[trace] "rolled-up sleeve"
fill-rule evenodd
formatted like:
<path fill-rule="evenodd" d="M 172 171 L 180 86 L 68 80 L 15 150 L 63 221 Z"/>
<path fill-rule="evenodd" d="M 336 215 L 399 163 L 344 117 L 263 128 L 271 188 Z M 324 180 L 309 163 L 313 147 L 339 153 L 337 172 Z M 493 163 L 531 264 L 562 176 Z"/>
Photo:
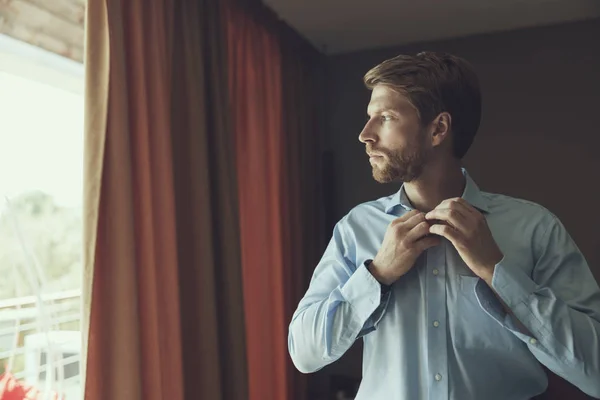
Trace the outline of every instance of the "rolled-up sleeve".
<path fill-rule="evenodd" d="M 501 262 L 496 266 L 492 281 L 492 288 L 510 309 L 515 318 L 527 328 L 532 336 L 525 334 L 517 329 L 511 316 L 504 313 L 487 284 L 480 279 L 475 289 L 480 304 L 488 314 L 525 342 L 532 353 L 541 363 L 591 396 L 600 398 L 600 290 L 585 259 L 560 221 L 554 215 L 549 215 L 547 227 L 543 236 L 535 243 L 537 258 L 531 277 L 522 267 Z"/>

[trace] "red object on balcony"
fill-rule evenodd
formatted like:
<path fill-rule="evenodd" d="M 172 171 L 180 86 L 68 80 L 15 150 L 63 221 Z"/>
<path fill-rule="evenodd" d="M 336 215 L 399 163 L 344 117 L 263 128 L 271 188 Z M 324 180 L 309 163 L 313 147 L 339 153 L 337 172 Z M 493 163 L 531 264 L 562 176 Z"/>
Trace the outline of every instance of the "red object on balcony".
<path fill-rule="evenodd" d="M 0 400 L 41 400 L 45 398 L 52 400 L 64 400 L 64 396 L 60 396 L 56 393 L 51 393 L 49 397 L 45 397 L 41 391 L 34 387 L 18 381 L 10 372 L 4 372 L 0 377 Z"/>

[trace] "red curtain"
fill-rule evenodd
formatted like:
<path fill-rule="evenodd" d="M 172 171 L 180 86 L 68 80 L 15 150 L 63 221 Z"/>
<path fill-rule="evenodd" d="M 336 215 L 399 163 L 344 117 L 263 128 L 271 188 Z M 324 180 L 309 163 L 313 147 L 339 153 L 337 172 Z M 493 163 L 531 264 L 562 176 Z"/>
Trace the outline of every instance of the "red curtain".
<path fill-rule="evenodd" d="M 305 377 L 295 370 L 287 352 L 287 326 L 319 256 L 318 167 L 317 133 L 314 58 L 316 53 L 255 0 L 232 0 L 223 14 L 222 2 L 167 0 L 144 4 L 142 0 L 88 0 L 87 28 L 85 294 L 84 334 L 88 342 L 86 399 L 132 399 L 283 400 L 306 399 Z"/>
<path fill-rule="evenodd" d="M 227 93 L 226 39 L 220 2 L 177 0 L 87 0 L 85 201 L 84 336 L 87 341 L 85 400 L 184 400 L 237 400 L 248 399 L 239 234 L 237 187 L 233 157 L 234 150 Z"/>
<path fill-rule="evenodd" d="M 318 63 L 315 59 L 317 53 L 263 6 L 238 2 L 230 6 L 227 16 L 230 86 L 236 144 L 241 246 L 249 394 L 249 400 L 265 400 L 306 399 L 306 378 L 294 368 L 287 351 L 287 330 L 294 308 L 306 288 L 310 273 L 317 260 L 320 239 L 319 187 L 316 108 L 319 100 L 311 91 L 317 82 L 311 75 Z"/>
<path fill-rule="evenodd" d="M 236 139 L 241 245 L 248 368 L 249 400 L 288 399 L 285 348 L 285 318 L 284 307 L 283 266 L 281 212 L 279 201 L 281 186 L 282 123 L 281 62 L 277 37 L 240 10 L 231 9 L 228 24 L 230 82 Z"/>

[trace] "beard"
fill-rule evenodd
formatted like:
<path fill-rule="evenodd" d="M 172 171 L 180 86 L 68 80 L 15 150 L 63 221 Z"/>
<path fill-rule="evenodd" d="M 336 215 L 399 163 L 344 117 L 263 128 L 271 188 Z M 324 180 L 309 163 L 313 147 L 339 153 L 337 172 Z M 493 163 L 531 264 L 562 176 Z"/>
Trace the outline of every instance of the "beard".
<path fill-rule="evenodd" d="M 429 153 L 423 143 L 419 143 L 411 149 L 396 150 L 378 149 L 374 150 L 378 153 L 384 155 L 379 161 L 373 163 L 372 168 L 373 178 L 380 183 L 387 183 L 399 181 L 404 182 L 410 182 L 416 180 L 422 173 L 429 157 Z"/>

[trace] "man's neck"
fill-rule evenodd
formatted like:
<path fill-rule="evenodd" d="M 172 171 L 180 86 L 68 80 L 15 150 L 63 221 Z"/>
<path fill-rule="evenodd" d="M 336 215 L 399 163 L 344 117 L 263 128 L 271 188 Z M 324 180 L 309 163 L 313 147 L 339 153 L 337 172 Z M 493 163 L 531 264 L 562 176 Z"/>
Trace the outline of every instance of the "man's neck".
<path fill-rule="evenodd" d="M 418 210 L 424 212 L 429 212 L 439 205 L 443 200 L 455 197 L 459 197 L 463 194 L 466 184 L 466 180 L 462 172 L 460 162 L 455 159 L 426 166 L 421 176 L 415 180 L 404 184 L 406 194 L 413 207 Z"/>

